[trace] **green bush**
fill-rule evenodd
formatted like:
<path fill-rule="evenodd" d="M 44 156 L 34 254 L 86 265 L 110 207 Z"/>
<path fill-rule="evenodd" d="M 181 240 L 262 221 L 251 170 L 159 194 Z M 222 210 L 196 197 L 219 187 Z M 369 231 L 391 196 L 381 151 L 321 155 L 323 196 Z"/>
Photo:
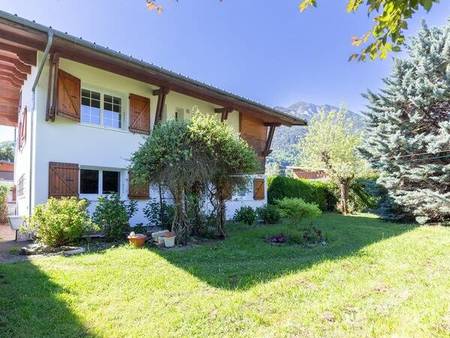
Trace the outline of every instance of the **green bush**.
<path fill-rule="evenodd" d="M 1 184 L 0 185 L 0 223 L 6 223 L 7 221 L 8 209 L 7 200 L 7 196 L 9 191 L 9 187 L 7 185 Z"/>
<path fill-rule="evenodd" d="M 99 197 L 98 204 L 94 212 L 93 219 L 103 232 L 107 240 L 117 240 L 122 239 L 129 228 L 129 220 L 136 211 L 136 201 L 130 201 L 126 202 L 121 200 L 117 194 L 113 194 L 105 197 Z"/>
<path fill-rule="evenodd" d="M 175 210 L 173 205 L 170 205 L 164 202 L 161 203 L 154 199 L 150 199 L 144 208 L 144 213 L 149 222 L 149 226 L 154 226 L 165 229 L 170 230 L 172 225 Z"/>
<path fill-rule="evenodd" d="M 85 200 L 79 200 L 73 197 L 68 198 L 56 199 L 52 198 L 48 199 L 47 203 L 36 206 L 31 217 L 26 220 L 26 227 L 21 229 L 22 232 L 34 232 L 39 242 L 52 247 L 56 247 L 73 243 L 80 239 L 85 232 L 96 228 L 90 220 L 87 210 L 88 202 Z"/>
<path fill-rule="evenodd" d="M 274 205 L 267 204 L 266 206 L 257 209 L 257 214 L 260 219 L 266 224 L 275 224 L 279 222 L 281 218 L 281 215 L 280 211 L 278 207 Z"/>
<path fill-rule="evenodd" d="M 280 176 L 277 176 L 268 178 L 268 202 L 271 204 L 286 197 L 291 198 L 300 198 L 309 203 L 316 203 L 322 211 L 334 211 L 336 206 L 337 200 L 333 192 L 333 184 L 329 182 L 309 180 L 298 179 Z"/>
<path fill-rule="evenodd" d="M 279 208 L 283 217 L 285 217 L 296 223 L 300 222 L 303 219 L 312 219 L 319 216 L 323 213 L 318 206 L 314 203 L 306 203 L 303 199 L 299 198 L 284 198 L 281 200 L 276 201 L 276 204 Z"/>
<path fill-rule="evenodd" d="M 234 220 L 235 222 L 244 223 L 250 225 L 251 225 L 255 222 L 256 218 L 256 213 L 254 209 L 248 206 L 244 206 L 235 211 Z"/>

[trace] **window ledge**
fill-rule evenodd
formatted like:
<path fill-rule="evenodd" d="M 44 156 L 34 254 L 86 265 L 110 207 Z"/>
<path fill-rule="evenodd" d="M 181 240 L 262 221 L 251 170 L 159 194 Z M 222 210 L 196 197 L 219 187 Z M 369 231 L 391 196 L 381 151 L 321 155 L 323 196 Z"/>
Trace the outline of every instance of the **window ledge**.
<path fill-rule="evenodd" d="M 128 130 L 120 128 L 112 128 L 95 125 L 86 123 L 79 123 L 79 126 L 90 128 L 99 129 L 103 130 L 110 131 L 127 134 L 133 134 Z"/>

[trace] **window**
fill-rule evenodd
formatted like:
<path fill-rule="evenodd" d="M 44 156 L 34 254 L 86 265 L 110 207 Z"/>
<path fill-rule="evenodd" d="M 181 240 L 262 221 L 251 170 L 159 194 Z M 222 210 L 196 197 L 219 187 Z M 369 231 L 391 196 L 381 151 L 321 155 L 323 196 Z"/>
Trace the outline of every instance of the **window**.
<path fill-rule="evenodd" d="M 177 107 L 175 111 L 175 120 L 184 120 L 184 109 L 182 108 Z"/>
<path fill-rule="evenodd" d="M 119 193 L 119 179 L 120 177 L 119 172 L 111 171 L 103 171 L 103 185 L 102 190 L 103 194 Z"/>
<path fill-rule="evenodd" d="M 97 170 L 93 170 L 81 169 L 80 172 L 80 193 L 83 194 L 98 194 L 99 178 L 99 171 Z"/>
<path fill-rule="evenodd" d="M 101 126 L 120 129 L 122 126 L 122 113 L 121 109 L 122 103 L 122 99 L 114 96 L 86 89 L 82 89 L 81 122 Z"/>
<path fill-rule="evenodd" d="M 80 194 L 105 194 L 120 193 L 120 172 L 118 171 L 103 170 L 91 169 L 80 169 Z"/>

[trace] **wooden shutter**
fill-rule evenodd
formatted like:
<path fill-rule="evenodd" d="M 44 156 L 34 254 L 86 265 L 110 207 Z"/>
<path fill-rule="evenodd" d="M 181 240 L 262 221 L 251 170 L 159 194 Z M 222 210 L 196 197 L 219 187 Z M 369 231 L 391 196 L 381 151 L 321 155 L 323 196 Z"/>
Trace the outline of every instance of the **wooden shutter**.
<path fill-rule="evenodd" d="M 129 190 L 128 195 L 129 199 L 149 199 L 149 185 L 148 183 L 142 184 L 136 184 L 132 182 L 132 173 L 130 172 L 128 173 L 129 185 Z"/>
<path fill-rule="evenodd" d="M 59 115 L 76 121 L 80 121 L 81 92 L 81 81 L 77 78 L 70 74 L 60 69 L 58 70 L 57 87 L 57 95 L 56 93 L 57 101 L 56 105 L 57 109 L 57 115 Z"/>
<path fill-rule="evenodd" d="M 129 130 L 136 133 L 146 134 L 150 134 L 150 99 L 146 97 L 139 96 L 134 94 L 130 94 L 129 99 L 130 110 L 129 117 Z"/>
<path fill-rule="evenodd" d="M 49 164 L 49 197 L 57 197 L 55 198 L 74 196 L 78 196 L 79 178 L 79 168 L 78 164 L 51 162 Z"/>
<path fill-rule="evenodd" d="M 264 200 L 265 198 L 265 180 L 262 178 L 254 178 L 253 183 L 253 194 L 254 200 Z"/>

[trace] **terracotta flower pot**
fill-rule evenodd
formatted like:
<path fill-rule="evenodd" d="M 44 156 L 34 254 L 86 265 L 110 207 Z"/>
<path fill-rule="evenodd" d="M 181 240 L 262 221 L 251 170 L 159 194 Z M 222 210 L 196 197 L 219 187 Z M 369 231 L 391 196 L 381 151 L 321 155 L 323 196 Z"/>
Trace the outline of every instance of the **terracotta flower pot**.
<path fill-rule="evenodd" d="M 147 236 L 143 234 L 131 234 L 128 236 L 129 242 L 130 244 L 137 248 L 139 248 L 143 247 L 147 238 Z"/>

